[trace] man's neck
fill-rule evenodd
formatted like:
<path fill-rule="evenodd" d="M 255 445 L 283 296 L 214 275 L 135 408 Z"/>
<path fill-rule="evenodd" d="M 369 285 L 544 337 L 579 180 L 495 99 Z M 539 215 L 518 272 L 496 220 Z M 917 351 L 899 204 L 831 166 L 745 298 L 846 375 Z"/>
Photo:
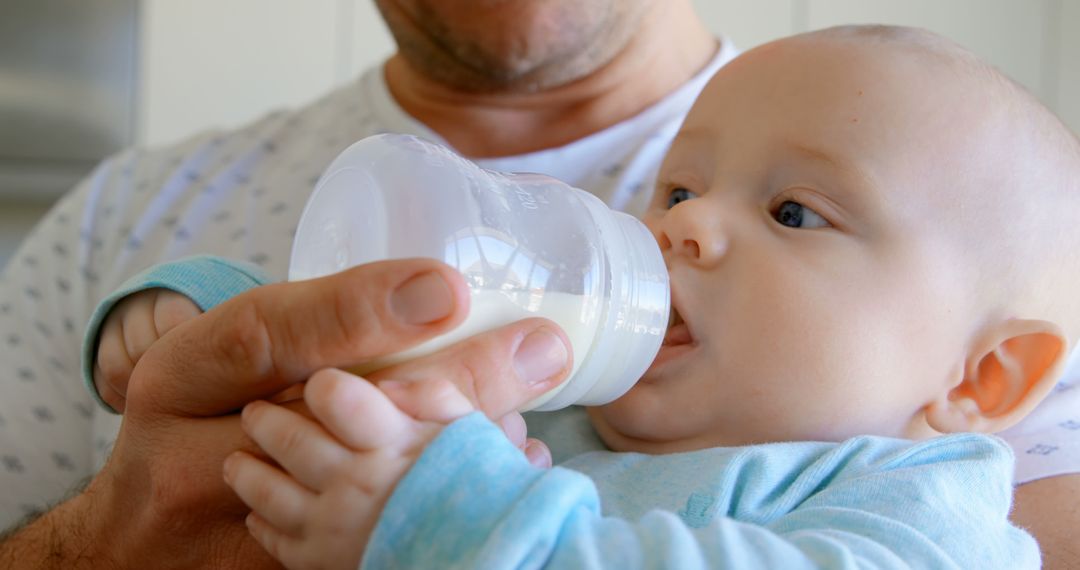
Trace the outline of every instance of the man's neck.
<path fill-rule="evenodd" d="M 717 41 L 704 27 L 687 2 L 656 2 L 652 13 L 646 14 L 636 34 L 610 62 L 584 77 L 565 85 L 534 93 L 481 94 L 457 91 L 417 73 L 399 54 L 392 57 L 385 66 L 386 81 L 392 96 L 406 112 L 436 132 L 460 152 L 474 158 L 517 155 L 563 145 L 600 131 L 637 114 L 677 89 L 707 65 L 717 51 Z"/>

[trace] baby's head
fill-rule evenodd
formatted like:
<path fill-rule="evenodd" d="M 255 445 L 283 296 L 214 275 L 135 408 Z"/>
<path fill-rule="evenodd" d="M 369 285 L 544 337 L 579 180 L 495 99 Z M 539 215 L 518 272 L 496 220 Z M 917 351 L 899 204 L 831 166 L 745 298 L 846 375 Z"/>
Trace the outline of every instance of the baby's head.
<path fill-rule="evenodd" d="M 716 73 L 693 107 L 663 164 L 647 222 L 658 239 L 670 269 L 675 315 L 664 349 L 640 383 L 616 402 L 589 412 L 601 436 L 615 449 L 661 452 L 786 440 L 839 440 L 862 434 L 918 438 L 954 431 L 996 432 L 1018 422 L 1052 388 L 1078 333 L 1080 233 L 1080 143 L 1052 114 L 1010 80 L 957 46 L 927 32 L 903 28 L 859 27 L 833 29 L 781 40 L 750 51 Z"/>

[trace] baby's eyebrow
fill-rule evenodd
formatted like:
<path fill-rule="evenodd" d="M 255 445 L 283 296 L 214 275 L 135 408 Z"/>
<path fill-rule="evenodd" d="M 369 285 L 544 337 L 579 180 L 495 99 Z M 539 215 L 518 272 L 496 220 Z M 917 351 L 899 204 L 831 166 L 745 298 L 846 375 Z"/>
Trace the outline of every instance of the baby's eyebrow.
<path fill-rule="evenodd" d="M 857 164 L 851 161 L 836 156 L 826 151 L 793 141 L 787 141 L 786 146 L 796 153 L 810 160 L 823 163 L 835 169 L 846 173 L 855 177 L 859 184 L 867 188 L 874 188 L 873 178 L 863 169 Z"/>

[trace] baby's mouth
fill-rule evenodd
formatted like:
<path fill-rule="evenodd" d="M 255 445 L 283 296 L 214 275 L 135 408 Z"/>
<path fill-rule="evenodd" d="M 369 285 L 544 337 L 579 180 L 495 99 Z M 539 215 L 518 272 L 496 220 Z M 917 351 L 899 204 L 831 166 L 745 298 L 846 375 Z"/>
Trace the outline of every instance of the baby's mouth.
<path fill-rule="evenodd" d="M 691 334 L 688 326 L 683 320 L 673 303 L 669 320 L 669 324 L 662 346 L 674 346 L 686 344 L 692 344 L 694 340 Z"/>

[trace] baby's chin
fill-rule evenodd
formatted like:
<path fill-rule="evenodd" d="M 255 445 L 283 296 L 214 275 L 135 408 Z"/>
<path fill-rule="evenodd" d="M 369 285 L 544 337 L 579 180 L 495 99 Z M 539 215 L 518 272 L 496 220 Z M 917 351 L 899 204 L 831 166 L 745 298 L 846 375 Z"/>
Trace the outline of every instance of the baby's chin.
<path fill-rule="evenodd" d="M 653 454 L 673 453 L 701 449 L 713 446 L 705 443 L 705 439 L 678 422 L 673 422 L 670 414 L 654 415 L 635 408 L 632 402 L 621 399 L 604 406 L 587 408 L 587 413 L 594 428 L 601 439 L 610 450 L 622 452 L 633 452 Z"/>
<path fill-rule="evenodd" d="M 648 453 L 641 444 L 641 440 L 623 434 L 617 426 L 620 422 L 616 419 L 613 426 L 608 418 L 609 414 L 605 413 L 604 407 L 587 407 L 587 413 L 593 427 L 602 441 L 610 450 L 620 452 L 635 452 Z"/>

